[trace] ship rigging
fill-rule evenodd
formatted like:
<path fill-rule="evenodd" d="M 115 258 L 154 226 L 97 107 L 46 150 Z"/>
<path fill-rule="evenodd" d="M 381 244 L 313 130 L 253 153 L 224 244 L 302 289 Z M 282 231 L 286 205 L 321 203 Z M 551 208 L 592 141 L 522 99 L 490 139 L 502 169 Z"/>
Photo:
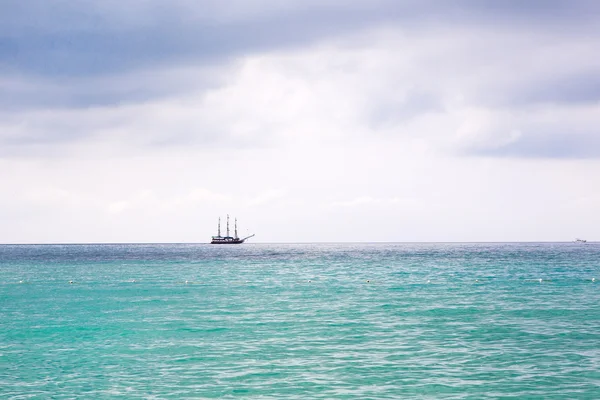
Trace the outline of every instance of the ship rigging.
<path fill-rule="evenodd" d="M 231 236 L 230 233 L 229 215 L 227 215 L 226 236 L 221 236 L 221 220 L 219 216 L 218 223 L 218 232 L 217 236 L 212 236 L 211 244 L 239 244 L 244 243 L 244 241 L 256 235 L 253 234 L 243 238 L 239 238 L 237 228 L 237 218 L 234 219 L 234 236 Z"/>

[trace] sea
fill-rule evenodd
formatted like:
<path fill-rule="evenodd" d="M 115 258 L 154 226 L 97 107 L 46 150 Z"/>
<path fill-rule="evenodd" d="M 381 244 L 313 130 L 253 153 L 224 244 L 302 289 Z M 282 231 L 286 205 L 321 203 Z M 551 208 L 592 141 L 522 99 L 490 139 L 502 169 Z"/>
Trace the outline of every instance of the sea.
<path fill-rule="evenodd" d="M 414 243 L 272 244 L 247 243 L 238 245 L 180 244 L 114 244 L 0 245 L 0 399 L 501 399 L 600 399 L 600 243 Z"/>

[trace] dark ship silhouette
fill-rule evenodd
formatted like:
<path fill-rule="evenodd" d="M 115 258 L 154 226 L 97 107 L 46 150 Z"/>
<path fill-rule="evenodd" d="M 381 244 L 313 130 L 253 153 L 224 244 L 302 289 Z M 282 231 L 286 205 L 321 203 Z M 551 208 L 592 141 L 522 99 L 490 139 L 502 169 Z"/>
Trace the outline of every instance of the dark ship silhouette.
<path fill-rule="evenodd" d="M 244 243 L 244 241 L 256 235 L 253 234 L 244 238 L 239 238 L 237 231 L 237 218 L 235 219 L 234 226 L 234 236 L 230 236 L 229 221 L 229 215 L 227 215 L 227 227 L 226 236 L 221 236 L 220 216 L 218 222 L 218 236 L 212 236 L 211 244 L 239 244 Z"/>

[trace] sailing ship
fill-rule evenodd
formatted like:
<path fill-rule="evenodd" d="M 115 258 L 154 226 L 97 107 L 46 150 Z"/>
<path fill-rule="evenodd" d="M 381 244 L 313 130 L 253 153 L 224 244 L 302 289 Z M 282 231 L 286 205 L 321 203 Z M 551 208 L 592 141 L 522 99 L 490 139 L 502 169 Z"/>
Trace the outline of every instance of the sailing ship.
<path fill-rule="evenodd" d="M 227 215 L 227 221 L 226 236 L 221 236 L 221 227 L 220 216 L 218 222 L 218 236 L 212 236 L 211 244 L 239 244 L 244 243 L 244 241 L 256 235 L 253 234 L 244 238 L 239 238 L 237 231 L 237 218 L 235 218 L 234 223 L 234 236 L 230 236 L 229 221 L 229 215 Z"/>

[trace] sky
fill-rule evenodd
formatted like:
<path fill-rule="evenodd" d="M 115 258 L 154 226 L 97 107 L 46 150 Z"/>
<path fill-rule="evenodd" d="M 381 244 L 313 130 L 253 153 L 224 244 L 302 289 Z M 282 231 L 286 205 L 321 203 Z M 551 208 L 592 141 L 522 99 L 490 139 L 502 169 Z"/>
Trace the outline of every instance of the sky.
<path fill-rule="evenodd" d="M 570 241 L 578 237 L 600 241 L 600 3 L 594 0 L 545 1 L 427 0 L 227 0 L 100 0 L 0 0 L 0 243 L 207 242 L 216 232 L 217 217 L 238 217 L 240 235 L 256 233 L 256 242 Z"/>

